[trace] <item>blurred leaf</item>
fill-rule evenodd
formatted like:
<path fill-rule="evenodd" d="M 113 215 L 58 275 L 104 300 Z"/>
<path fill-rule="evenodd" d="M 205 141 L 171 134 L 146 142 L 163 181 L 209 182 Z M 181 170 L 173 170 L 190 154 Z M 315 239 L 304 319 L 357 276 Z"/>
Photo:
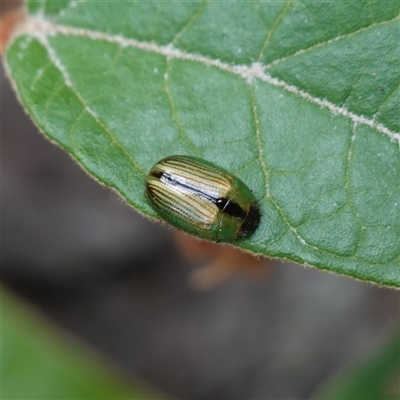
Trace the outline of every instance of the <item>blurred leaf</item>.
<path fill-rule="evenodd" d="M 36 310 L 17 303 L 14 297 L 3 291 L 2 296 L 1 319 L 1 372 L 2 376 L 0 398 L 6 400 L 36 399 L 40 400 L 69 399 L 67 400 L 127 399 L 132 400 L 159 399 L 164 398 L 136 383 L 128 384 L 127 377 L 119 376 L 115 367 L 106 364 L 106 360 L 75 343 L 69 338 L 62 337 Z"/>
<path fill-rule="evenodd" d="M 330 382 L 313 398 L 320 400 L 394 400 L 400 399 L 400 332 L 397 330 L 395 336 L 383 346 L 372 354 L 367 358 L 348 368 Z"/>
<path fill-rule="evenodd" d="M 115 189 L 142 214 L 157 218 L 144 197 L 145 176 L 151 166 L 162 157 L 173 154 L 195 155 L 215 163 L 236 174 L 248 184 L 260 202 L 262 216 L 261 225 L 252 237 L 234 244 L 256 253 L 287 259 L 389 286 L 400 287 L 400 199 L 399 38 L 399 1 L 310 1 L 228 2 L 56 1 L 33 0 L 28 3 L 29 15 L 7 52 L 8 69 L 23 104 L 44 133 L 65 149 L 96 179 Z"/>

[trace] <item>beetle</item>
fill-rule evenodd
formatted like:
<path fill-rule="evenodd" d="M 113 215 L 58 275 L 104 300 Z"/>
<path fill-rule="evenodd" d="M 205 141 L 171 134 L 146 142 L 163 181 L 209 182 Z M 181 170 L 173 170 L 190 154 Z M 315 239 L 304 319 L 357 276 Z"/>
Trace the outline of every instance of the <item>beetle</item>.
<path fill-rule="evenodd" d="M 165 157 L 153 166 L 148 174 L 146 184 L 146 193 L 150 204 L 159 216 L 177 228 L 202 238 L 214 241 L 230 241 L 250 236 L 257 229 L 260 219 L 260 212 L 259 207 L 250 189 L 240 179 L 221 168 L 209 162 L 196 157 L 179 155 Z"/>

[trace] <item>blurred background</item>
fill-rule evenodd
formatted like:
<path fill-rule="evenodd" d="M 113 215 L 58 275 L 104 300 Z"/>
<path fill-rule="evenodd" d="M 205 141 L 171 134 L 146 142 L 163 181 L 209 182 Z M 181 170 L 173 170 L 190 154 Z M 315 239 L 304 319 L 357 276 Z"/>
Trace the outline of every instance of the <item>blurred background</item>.
<path fill-rule="evenodd" d="M 131 376 L 137 376 L 174 397 L 186 399 L 307 399 L 330 377 L 355 360 L 360 359 L 391 337 L 400 320 L 400 298 L 397 292 L 285 262 L 274 261 L 269 264 L 270 273 L 263 277 L 240 273 L 208 290 L 199 291 L 189 284 L 190 274 L 201 265 L 197 262 L 187 262 L 178 252 L 170 230 L 143 218 L 114 193 L 95 182 L 65 153 L 42 136 L 18 103 L 9 83 L 1 68 L 2 205 L 2 279 L 4 285 L 40 309 L 65 330 L 104 354 Z"/>

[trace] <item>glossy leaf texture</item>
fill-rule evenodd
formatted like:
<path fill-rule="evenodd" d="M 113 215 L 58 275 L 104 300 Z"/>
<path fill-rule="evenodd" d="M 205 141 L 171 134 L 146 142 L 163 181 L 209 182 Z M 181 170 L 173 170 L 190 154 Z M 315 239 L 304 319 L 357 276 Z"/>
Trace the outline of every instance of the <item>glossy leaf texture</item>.
<path fill-rule="evenodd" d="M 67 151 L 95 178 L 116 190 L 141 213 L 157 218 L 145 199 L 144 186 L 147 171 L 162 157 L 175 154 L 193 155 L 214 163 L 235 174 L 249 186 L 260 203 L 262 215 L 260 227 L 252 237 L 234 244 L 256 253 L 290 260 L 392 287 L 400 287 L 400 227 L 399 10 L 399 1 L 366 1 L 174 2 L 48 1 L 28 2 L 27 17 L 7 51 L 6 60 L 10 75 L 24 105 L 42 131 Z"/>

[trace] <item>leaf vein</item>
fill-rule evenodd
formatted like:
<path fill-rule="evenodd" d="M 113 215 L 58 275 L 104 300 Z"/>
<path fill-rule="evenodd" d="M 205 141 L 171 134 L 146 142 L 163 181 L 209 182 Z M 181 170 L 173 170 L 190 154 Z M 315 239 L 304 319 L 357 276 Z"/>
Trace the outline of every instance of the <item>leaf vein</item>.
<path fill-rule="evenodd" d="M 273 197 L 270 191 L 269 180 L 269 175 L 265 160 L 263 153 L 258 114 L 257 109 L 257 105 L 255 100 L 255 96 L 253 91 L 253 87 L 249 85 L 250 96 L 254 119 L 256 131 L 256 138 L 259 155 L 259 159 L 260 163 L 265 179 L 265 194 L 264 198 L 268 198 L 278 212 L 281 216 L 283 220 L 293 234 L 294 234 L 301 244 L 312 248 L 315 250 L 320 251 L 320 249 L 307 243 L 298 233 L 296 229 L 291 224 L 287 218 L 285 214 L 281 208 Z"/>
<path fill-rule="evenodd" d="M 144 176 L 146 175 L 144 171 L 139 167 L 132 157 L 127 151 L 115 137 L 113 133 L 109 130 L 99 118 L 95 112 L 90 108 L 77 89 L 73 85 L 70 77 L 65 67 L 57 56 L 54 49 L 50 44 L 45 36 L 41 41 L 42 44 L 46 49 L 51 60 L 61 73 L 64 79 L 66 85 L 70 87 L 77 97 L 82 104 L 84 108 L 94 119 L 99 126 L 105 131 L 112 141 L 125 155 L 130 161 L 134 167 L 136 169 Z"/>
<path fill-rule="evenodd" d="M 271 38 L 273 34 L 279 25 L 284 16 L 286 15 L 292 2 L 292 0 L 288 0 L 285 5 L 280 14 L 276 19 L 269 32 L 268 33 L 266 38 L 259 55 L 258 60 L 260 60 L 263 56 Z"/>
<path fill-rule="evenodd" d="M 265 66 L 267 69 L 277 64 L 285 61 L 291 58 L 308 52 L 320 47 L 327 45 L 345 38 L 351 37 L 357 34 L 368 30 L 369 29 L 377 27 L 377 26 L 386 25 L 400 20 L 399 16 L 397 16 L 389 20 L 383 21 L 366 26 L 365 26 L 347 34 L 339 35 L 335 37 L 312 45 L 308 47 L 294 52 L 271 62 Z"/>
<path fill-rule="evenodd" d="M 171 109 L 172 119 L 175 123 L 178 129 L 179 134 L 182 139 L 193 149 L 195 153 L 199 156 L 199 150 L 192 142 L 185 133 L 182 122 L 178 118 L 175 106 L 169 86 L 169 81 L 170 63 L 167 57 L 166 67 L 166 71 L 164 75 L 164 87 L 168 100 Z"/>
<path fill-rule="evenodd" d="M 49 36 L 59 35 L 85 37 L 92 40 L 103 41 L 120 45 L 120 46 L 137 48 L 147 52 L 152 52 L 172 58 L 200 63 L 210 67 L 215 67 L 233 74 L 237 75 L 250 82 L 254 79 L 258 79 L 268 84 L 282 89 L 317 105 L 322 108 L 327 108 L 332 114 L 340 115 L 349 119 L 356 123 L 368 126 L 388 136 L 391 141 L 397 142 L 400 149 L 400 133 L 391 130 L 383 124 L 377 122 L 362 115 L 358 115 L 350 111 L 346 108 L 335 104 L 325 99 L 315 97 L 299 88 L 279 79 L 273 77 L 265 72 L 265 66 L 259 63 L 255 63 L 250 66 L 246 65 L 235 65 L 229 64 L 218 59 L 213 59 L 202 55 L 185 52 L 170 45 L 164 46 L 149 42 L 140 41 L 118 35 L 112 35 L 101 32 L 68 26 L 58 25 L 39 16 L 32 16 L 27 18 L 24 25 L 21 26 L 16 36 L 26 34 L 44 41 Z"/>
<path fill-rule="evenodd" d="M 377 116 L 384 106 L 384 105 L 388 103 L 388 102 L 396 92 L 397 90 L 400 86 L 400 80 L 399 83 L 393 88 L 395 89 L 391 91 L 386 98 L 379 107 L 377 111 L 375 112 L 374 117 L 375 118 Z"/>
<path fill-rule="evenodd" d="M 205 0 L 198 8 L 193 14 L 185 25 L 181 30 L 177 32 L 173 39 L 172 38 L 171 44 L 175 43 L 186 31 L 194 22 L 201 14 L 209 3 L 212 1 L 210 0 Z"/>
<path fill-rule="evenodd" d="M 80 4 L 84 3 L 84 0 L 71 0 L 64 8 L 58 11 L 57 18 L 59 18 L 63 17 L 66 12 L 71 9 L 76 7 Z"/>

